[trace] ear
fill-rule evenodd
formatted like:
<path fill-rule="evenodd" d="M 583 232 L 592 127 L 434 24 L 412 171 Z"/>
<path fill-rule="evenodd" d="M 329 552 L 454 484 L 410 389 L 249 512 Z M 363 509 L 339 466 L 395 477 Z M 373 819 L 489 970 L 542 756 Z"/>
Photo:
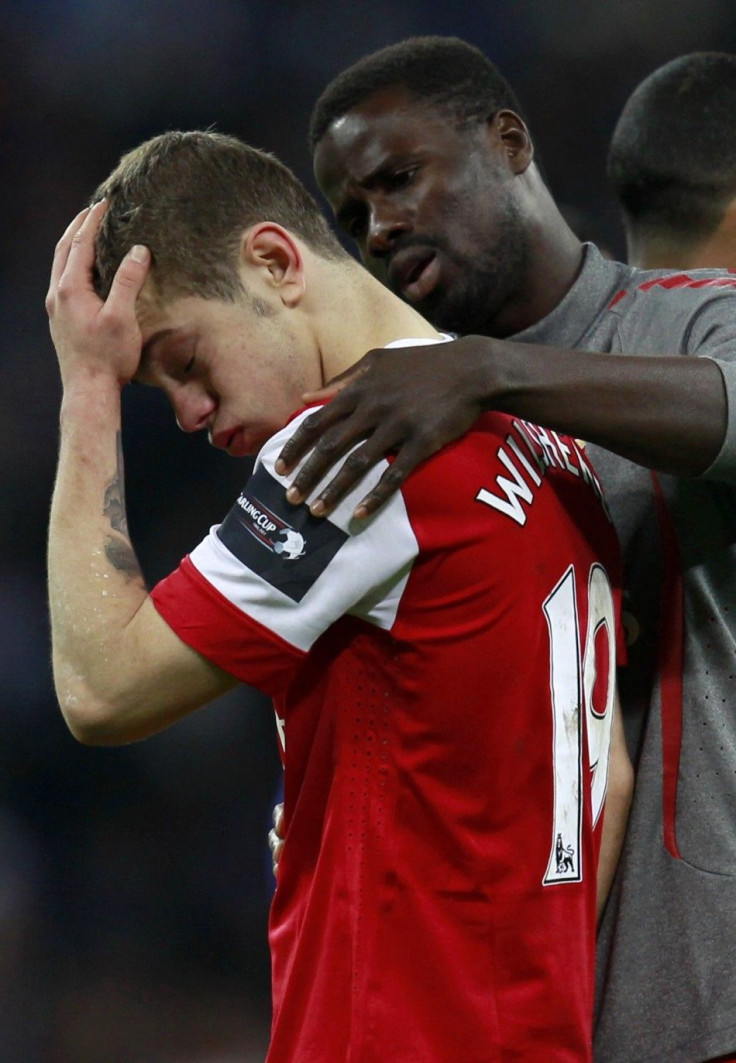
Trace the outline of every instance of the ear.
<path fill-rule="evenodd" d="M 258 271 L 262 282 L 279 298 L 285 306 L 292 307 L 298 305 L 304 294 L 306 286 L 304 257 L 296 239 L 289 231 L 276 223 L 261 221 L 243 234 L 241 245 L 241 264 Z"/>
<path fill-rule="evenodd" d="M 510 167 L 515 174 L 522 174 L 527 170 L 534 158 L 534 148 L 527 128 L 522 118 L 513 111 L 505 109 L 496 112 L 489 121 L 489 134 L 501 148 L 509 161 Z"/>

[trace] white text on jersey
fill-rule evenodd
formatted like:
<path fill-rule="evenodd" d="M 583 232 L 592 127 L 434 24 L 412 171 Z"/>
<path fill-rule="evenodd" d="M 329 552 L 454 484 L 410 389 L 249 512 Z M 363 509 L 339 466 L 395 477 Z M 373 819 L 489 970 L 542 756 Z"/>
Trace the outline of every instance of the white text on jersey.
<path fill-rule="evenodd" d="M 497 449 L 497 457 L 509 476 L 501 472 L 495 478 L 496 492 L 483 486 L 475 496 L 475 500 L 495 509 L 522 526 L 527 522 L 527 508 L 533 503 L 535 492 L 542 484 L 546 472 L 554 466 L 582 479 L 590 486 L 608 514 L 600 484 L 588 462 L 574 441 L 567 437 L 561 438 L 557 433 L 527 422 L 514 420 L 512 424 L 518 438 L 511 431 L 507 436 L 504 444 Z"/>

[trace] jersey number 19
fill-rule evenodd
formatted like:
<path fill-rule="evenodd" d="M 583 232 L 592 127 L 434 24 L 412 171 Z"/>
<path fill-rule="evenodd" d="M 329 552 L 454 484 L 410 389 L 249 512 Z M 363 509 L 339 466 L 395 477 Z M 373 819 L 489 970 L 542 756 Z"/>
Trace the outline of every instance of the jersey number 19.
<path fill-rule="evenodd" d="M 600 564 L 593 564 L 587 576 L 587 625 L 584 634 L 580 629 L 575 569 L 571 565 L 543 603 L 550 639 L 550 685 L 553 726 L 553 747 L 554 807 L 549 860 L 543 882 L 547 884 L 578 881 L 582 878 L 581 851 L 584 786 L 590 787 L 593 827 L 602 813 L 606 793 L 615 683 L 614 603 L 606 571 Z M 587 744 L 587 770 L 582 757 Z"/>

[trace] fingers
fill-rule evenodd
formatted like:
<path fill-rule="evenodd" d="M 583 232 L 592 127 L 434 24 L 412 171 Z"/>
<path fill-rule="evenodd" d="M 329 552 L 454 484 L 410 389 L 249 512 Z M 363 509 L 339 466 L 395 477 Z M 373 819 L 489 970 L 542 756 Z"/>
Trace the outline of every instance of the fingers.
<path fill-rule="evenodd" d="M 50 328 L 65 388 L 79 373 L 86 374 L 91 368 L 114 376 L 120 387 L 128 382 L 136 372 L 141 356 L 141 333 L 135 310 L 136 300 L 145 282 L 152 257 L 145 247 L 134 247 L 123 257 L 104 301 L 96 292 L 94 283 L 95 241 L 108 204 L 103 201 L 80 213 L 67 228 L 57 246 L 46 305 L 50 321 Z"/>
<path fill-rule="evenodd" d="M 381 358 L 384 352 L 380 349 L 370 351 L 355 364 L 328 382 L 323 388 L 316 391 L 304 393 L 303 398 L 306 403 L 317 402 L 326 402 L 325 407 L 306 418 L 282 450 L 276 463 L 276 473 L 287 475 L 327 429 L 352 413 L 361 396 L 362 383 L 359 387 L 357 382 L 369 371 L 376 360 Z M 346 434 L 334 451 L 333 460 L 345 453 L 354 442 L 361 437 L 361 433 L 355 429 Z M 311 476 L 311 467 L 304 482 L 310 489 L 315 486 L 319 478 Z M 305 495 L 300 489 L 295 501 L 300 502 Z"/>
<path fill-rule="evenodd" d="M 101 200 L 88 210 L 76 232 L 72 233 L 66 262 L 63 272 L 63 280 L 67 279 L 72 287 L 79 285 L 91 289 L 92 285 L 91 273 L 95 255 L 95 239 L 103 217 L 107 209 L 107 201 Z"/>
<path fill-rule="evenodd" d="M 388 455 L 397 445 L 390 435 L 377 432 L 350 454 L 337 474 L 310 505 L 310 511 L 317 516 L 327 516 L 356 485 L 367 471 Z M 398 491 L 415 468 L 438 448 L 423 437 L 419 437 L 403 445 L 371 491 L 358 503 L 353 512 L 355 519 L 365 519 L 380 508 Z"/>
<path fill-rule="evenodd" d="M 315 516 L 326 516 L 352 491 L 369 470 L 389 454 L 396 442 L 388 430 L 377 430 L 362 445 L 357 447 L 350 452 L 340 468 L 322 491 L 310 504 L 310 512 Z M 392 476 L 390 467 L 383 475 L 382 480 L 387 477 L 384 487 L 379 494 L 386 499 L 402 482 Z M 308 462 L 300 471 L 297 481 L 308 465 L 316 459 L 320 452 L 320 447 L 323 441 L 320 440 Z M 324 468 L 316 476 L 317 483 L 322 478 L 326 470 L 334 461 L 334 455 L 329 455 Z M 396 479 L 396 487 L 388 491 L 389 484 Z M 378 508 L 377 502 L 368 513 Z M 360 516 L 368 515 L 361 511 Z"/>
<path fill-rule="evenodd" d="M 67 228 L 61 239 L 56 246 L 46 304 L 47 312 L 52 315 L 59 299 L 65 299 L 72 293 L 79 291 L 93 291 L 92 268 L 94 261 L 94 240 L 107 205 L 103 200 L 91 207 L 81 211 Z"/>
<path fill-rule="evenodd" d="M 91 209 L 87 207 L 78 213 L 66 229 L 56 246 L 52 266 L 49 289 L 49 297 L 53 296 L 57 288 L 66 265 L 72 240 Z"/>
<path fill-rule="evenodd" d="M 357 505 L 353 514 L 356 519 L 365 519 L 384 505 L 397 490 L 399 490 L 409 475 L 429 454 L 419 454 L 407 445 L 399 453 L 394 461 L 390 464 L 374 487 Z"/>
<path fill-rule="evenodd" d="M 320 389 L 304 393 L 302 397 L 306 405 L 318 402 L 325 402 L 337 395 L 351 383 L 364 374 L 368 368 L 368 363 L 364 364 L 362 360 L 331 379 Z"/>
<path fill-rule="evenodd" d="M 272 856 L 274 877 L 276 876 L 279 862 L 283 848 L 283 804 L 278 804 L 274 807 L 273 814 L 274 827 L 269 831 L 268 838 L 268 843 Z"/>
<path fill-rule="evenodd" d="M 329 438 L 325 440 L 325 433 L 349 414 L 353 408 L 353 404 L 344 401 L 340 397 L 306 417 L 282 449 L 276 462 L 275 469 L 279 475 L 285 475 L 294 468 L 299 461 L 315 444 L 321 438 L 323 451 L 330 451 L 333 461 L 347 450 L 360 437 L 351 432 L 346 438 L 350 440 L 338 450 L 340 435 L 339 429 L 335 429 Z M 312 482 L 309 473 L 303 482 Z M 315 479 L 312 486 L 319 480 Z"/>
<path fill-rule="evenodd" d="M 124 319 L 128 315 L 135 312 L 135 303 L 148 275 L 151 260 L 149 250 L 141 245 L 135 245 L 122 260 L 113 280 L 105 305 L 105 311 L 114 317 Z"/>
<path fill-rule="evenodd" d="M 352 451 L 355 444 L 366 436 L 368 431 L 351 422 L 347 424 L 341 423 L 325 433 L 316 441 L 312 453 L 299 470 L 287 491 L 286 497 L 290 503 L 296 505 L 305 500 L 325 477 L 329 469 L 347 453 L 347 457 L 331 482 L 310 505 L 310 510 L 314 516 L 322 516 L 334 508 L 367 471 L 371 464 L 383 457 L 385 453 L 381 436 L 376 432 L 369 443 Z"/>
<path fill-rule="evenodd" d="M 279 861 L 281 857 L 283 846 L 283 841 L 279 839 L 273 829 L 269 831 L 268 842 L 272 857 L 272 869 L 275 877 L 277 874 Z"/>
<path fill-rule="evenodd" d="M 354 409 L 354 399 L 335 400 L 305 419 L 282 450 L 275 467 L 278 474 L 284 475 L 312 448 L 312 452 L 296 474 L 286 493 L 287 501 L 298 506 L 310 495 L 332 467 L 347 453 L 345 460 L 330 482 L 310 504 L 310 512 L 315 516 L 327 516 L 359 482 L 370 468 L 403 444 L 400 426 L 392 423 L 376 428 L 376 415 L 368 408 L 365 421 Z M 426 455 L 422 454 L 412 461 L 412 449 L 406 448 L 407 472 L 401 476 L 402 464 L 396 473 L 389 469 L 383 474 L 377 496 L 373 490 L 365 507 L 362 501 L 355 514 L 361 518 L 376 510 L 399 486 L 410 470 Z M 363 445 L 356 447 L 356 443 L 364 439 Z"/>

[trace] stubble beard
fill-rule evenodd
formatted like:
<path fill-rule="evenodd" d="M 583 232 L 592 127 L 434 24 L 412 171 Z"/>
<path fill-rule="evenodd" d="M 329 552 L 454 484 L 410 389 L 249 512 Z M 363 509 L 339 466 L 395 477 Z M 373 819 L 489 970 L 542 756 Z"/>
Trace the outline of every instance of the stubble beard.
<path fill-rule="evenodd" d="M 455 282 L 449 289 L 441 285 L 416 307 L 437 329 L 459 335 L 475 333 L 494 337 L 504 332 L 499 322 L 506 307 L 522 298 L 530 257 L 530 238 L 516 205 L 511 200 L 508 204 L 494 243 L 471 258 L 462 256 L 436 239 L 434 244 L 450 264 L 455 275 Z"/>

